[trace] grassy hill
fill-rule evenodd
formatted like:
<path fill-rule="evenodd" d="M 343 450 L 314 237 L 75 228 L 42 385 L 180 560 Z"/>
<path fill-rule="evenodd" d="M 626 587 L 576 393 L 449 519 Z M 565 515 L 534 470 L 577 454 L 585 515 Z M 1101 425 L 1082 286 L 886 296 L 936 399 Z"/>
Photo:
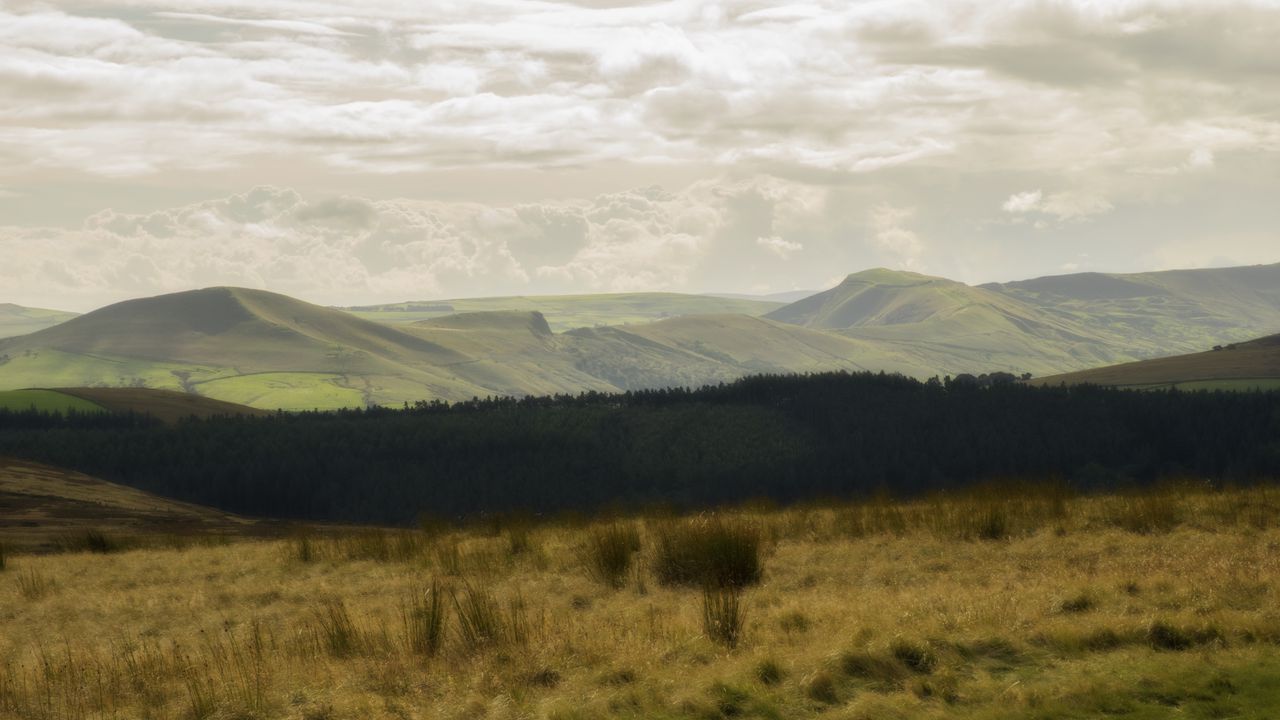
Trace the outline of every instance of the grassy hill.
<path fill-rule="evenodd" d="M 338 310 L 316 306 L 274 293 L 234 288 L 212 288 L 119 303 L 28 335 L 0 340 L 0 390 L 40 387 L 144 387 L 177 390 L 259 408 L 321 409 L 433 399 L 460 400 L 477 396 L 570 393 L 718 382 L 754 373 L 842 369 L 895 371 L 917 376 L 1004 371 L 1045 376 L 1212 347 L 1275 332 L 1280 326 L 1280 265 L 1125 275 L 1080 274 L 974 287 L 942 278 L 881 269 L 852 274 L 836 288 L 783 305 L 755 300 L 656 293 L 615 295 L 477 299 Z"/>
<path fill-rule="evenodd" d="M 984 288 L 972 287 L 955 281 L 913 273 L 877 269 L 849 275 L 840 285 L 769 313 L 766 318 L 834 332 L 892 349 L 911 358 L 917 366 L 932 368 L 932 374 L 970 372 L 977 368 L 1023 372 L 1092 366 L 1124 357 L 1121 344 L 1104 342 L 1073 320 L 1052 316 L 1016 299 Z"/>
<path fill-rule="evenodd" d="M 461 400 L 477 396 L 569 393 L 715 382 L 757 372 L 791 372 L 824 369 L 926 370 L 894 353 L 842 337 L 742 315 L 696 315 L 645 324 L 554 333 L 545 316 L 535 311 L 486 311 L 387 325 L 268 292 L 231 288 L 212 288 L 116 304 L 31 335 L 0 341 L 0 389 L 60 386 L 146 387 L 181 391 L 260 408 L 310 409 L 399 403 L 421 399 Z"/>
<path fill-rule="evenodd" d="M 75 313 L 53 310 L 25 307 L 9 303 L 0 303 L 0 338 L 22 335 L 38 331 L 55 325 L 75 317 Z"/>
<path fill-rule="evenodd" d="M 1079 273 L 982 287 L 1015 298 L 1050 315 L 1083 326 L 1107 343 L 1125 342 L 1132 360 L 1205 350 L 1215 345 L 1248 340 L 1280 331 L 1280 264 L 1128 274 Z"/>
<path fill-rule="evenodd" d="M 952 374 L 982 368 L 1042 374 L 1082 369 L 1200 349 L 1253 337 L 1280 329 L 1280 265 L 1123 275 L 1079 274 L 973 287 L 947 279 L 880 269 L 850 275 L 840 286 L 768 313 L 768 318 L 834 332 L 896 348 L 919 364 Z"/>
<path fill-rule="evenodd" d="M 1048 385 L 1089 383 L 1102 385 L 1157 388 L 1174 386 L 1184 389 L 1280 389 L 1280 334 L 1250 341 L 1220 346 L 1221 349 L 1123 364 L 1078 372 L 1039 378 L 1035 382 Z"/>
<path fill-rule="evenodd" d="M 345 308 L 348 312 L 365 319 L 392 324 L 408 323 L 439 318 L 447 315 L 486 312 L 538 312 L 544 316 L 550 328 L 556 332 L 582 327 L 644 323 L 679 316 L 702 314 L 740 314 L 753 316 L 762 315 L 783 305 L 785 300 L 742 296 L 711 296 L 670 293 L 618 293 L 606 294 L 550 296 L 521 296 L 423 301 Z"/>
<path fill-rule="evenodd" d="M 145 388 L 76 388 L 0 390 L 0 409 L 21 411 L 31 409 L 53 412 L 131 412 L 150 415 L 165 422 L 171 422 L 192 416 L 204 418 L 222 415 L 261 415 L 263 411 L 249 407 L 183 392 Z"/>
<path fill-rule="evenodd" d="M 46 550 L 87 541 L 89 531 L 108 534 L 114 547 L 139 536 L 179 535 L 183 536 L 224 535 L 237 536 L 259 534 L 267 529 L 259 523 L 208 508 L 170 500 L 78 473 L 20 460 L 0 457 L 0 543 L 10 550 Z"/>

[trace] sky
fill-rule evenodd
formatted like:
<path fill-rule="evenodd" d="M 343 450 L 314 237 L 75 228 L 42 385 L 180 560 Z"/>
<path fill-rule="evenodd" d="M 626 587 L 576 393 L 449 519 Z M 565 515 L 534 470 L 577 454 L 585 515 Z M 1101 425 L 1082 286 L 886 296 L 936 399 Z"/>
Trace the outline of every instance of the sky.
<path fill-rule="evenodd" d="M 489 295 L 645 291 L 768 293 L 830 287 L 850 272 L 885 266 L 979 283 L 1082 271 L 1118 272 L 1280 262 L 1280 0 L 1013 1 L 813 0 L 809 2 L 560 0 L 87 0 L 80 2 L 0 0 L 0 301 L 81 311 L 121 299 L 215 285 L 263 288 L 335 305 Z"/>

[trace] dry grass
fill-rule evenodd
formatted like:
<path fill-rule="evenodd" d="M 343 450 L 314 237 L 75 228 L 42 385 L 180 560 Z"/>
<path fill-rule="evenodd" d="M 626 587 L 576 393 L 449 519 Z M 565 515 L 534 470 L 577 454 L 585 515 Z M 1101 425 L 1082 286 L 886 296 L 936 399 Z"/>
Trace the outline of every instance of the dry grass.
<path fill-rule="evenodd" d="M 636 519 L 638 542 L 628 583 L 600 582 L 587 567 L 591 537 L 615 525 L 538 525 L 512 532 L 353 533 L 297 539 L 96 554 L 11 555 L 0 579 L 0 717 L 33 718 L 729 718 L 864 718 L 1273 717 L 1280 707 L 1280 520 L 1270 494 L 1261 490 L 1215 491 L 1183 486 L 1143 496 L 1073 498 L 978 495 L 896 504 L 728 512 L 713 521 L 758 532 L 759 582 L 747 590 L 658 583 L 663 538 L 674 521 Z"/>

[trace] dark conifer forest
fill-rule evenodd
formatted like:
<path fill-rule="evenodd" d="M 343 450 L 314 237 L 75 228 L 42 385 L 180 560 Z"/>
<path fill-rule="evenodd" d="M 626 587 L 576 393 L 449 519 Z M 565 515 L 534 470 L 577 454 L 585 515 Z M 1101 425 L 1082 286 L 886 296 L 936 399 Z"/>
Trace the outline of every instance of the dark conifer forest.
<path fill-rule="evenodd" d="M 832 373 L 806 376 L 761 376 L 711 387 L 571 396 L 487 399 L 455 404 L 419 403 L 414 407 L 189 420 L 166 425 L 145 416 L 0 412 L 0 454 L 47 462 L 168 496 L 254 516 L 408 524 L 424 516 L 451 518 L 510 512 L 550 513 L 664 505 L 685 508 L 760 499 L 783 502 L 889 494 L 903 496 L 991 481 L 1061 482 L 1083 492 L 1170 480 L 1246 484 L 1280 477 L 1280 393 L 1128 391 L 1087 386 L 1038 388 L 1008 383 L 987 387 L 883 375 Z"/>

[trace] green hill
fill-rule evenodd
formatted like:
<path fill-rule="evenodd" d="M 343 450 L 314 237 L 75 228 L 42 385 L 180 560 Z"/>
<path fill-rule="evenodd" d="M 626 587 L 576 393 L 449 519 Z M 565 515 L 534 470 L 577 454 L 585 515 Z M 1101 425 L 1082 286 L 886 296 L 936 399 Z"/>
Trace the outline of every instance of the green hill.
<path fill-rule="evenodd" d="M 710 296 L 673 293 L 618 293 L 612 294 L 549 296 L 521 296 L 423 301 L 345 308 L 349 312 L 361 318 L 389 324 L 409 323 L 438 318 L 453 314 L 502 311 L 541 312 L 554 332 L 562 332 L 573 328 L 642 323 L 674 317 L 699 314 L 726 314 L 761 315 L 781 307 L 785 302 L 776 299 L 741 296 Z"/>
<path fill-rule="evenodd" d="M 1220 346 L 1214 350 L 1135 362 L 1036 379 L 1036 384 L 1050 385 L 1087 383 L 1139 388 L 1222 389 L 1280 389 L 1280 335 L 1273 335 L 1251 341 Z"/>
<path fill-rule="evenodd" d="M 1205 350 L 1216 344 L 1244 341 L 1280 331 L 1280 264 L 1128 274 L 1082 273 L 982 286 L 1037 308 L 1050 315 L 1079 324 L 1106 342 L 1127 348 L 1132 360 Z"/>
<path fill-rule="evenodd" d="M 176 390 L 261 408 L 305 409 L 399 403 L 421 399 L 461 400 L 477 396 L 569 393 L 717 382 L 760 372 L 795 372 L 830 368 L 927 371 L 904 357 L 852 339 L 742 315 L 698 315 L 624 327 L 584 328 L 557 335 L 541 313 L 514 311 L 468 313 L 391 326 L 268 292 L 231 288 L 214 288 L 119 303 L 31 335 L 0 341 L 0 389 L 65 386 L 143 387 Z"/>
<path fill-rule="evenodd" d="M 973 372 L 980 369 L 1044 374 L 1083 369 L 1201 349 L 1271 333 L 1280 327 L 1280 265 L 1120 275 L 1088 273 L 974 287 L 947 279 L 880 269 L 850 275 L 840 286 L 768 313 L 767 318 L 829 331 L 895 348 L 918 364 L 942 373 Z"/>
<path fill-rule="evenodd" d="M 1120 344 L 1100 342 L 1085 328 L 1068 318 L 1055 317 L 1008 295 L 946 279 L 905 272 L 877 269 L 850 275 L 839 286 L 804 299 L 768 314 L 766 318 L 834 332 L 868 343 L 874 343 L 911 359 L 916 366 L 932 368 L 932 373 L 959 373 L 987 369 L 1021 373 L 1094 366 L 1124 357 Z"/>
<path fill-rule="evenodd" d="M 59 324 L 76 316 L 77 314 L 64 311 L 25 307 L 9 303 L 0 303 L 0 338 L 12 337 L 32 333 Z"/>

